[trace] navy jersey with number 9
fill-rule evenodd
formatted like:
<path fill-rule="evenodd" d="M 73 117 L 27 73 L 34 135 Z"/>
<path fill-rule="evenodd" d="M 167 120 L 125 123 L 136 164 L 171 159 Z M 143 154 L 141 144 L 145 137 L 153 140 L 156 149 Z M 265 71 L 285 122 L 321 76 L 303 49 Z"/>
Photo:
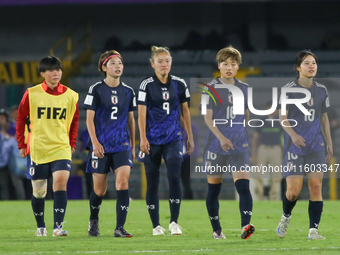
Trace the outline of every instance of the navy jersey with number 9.
<path fill-rule="evenodd" d="M 164 84 L 160 82 L 156 75 L 143 80 L 140 85 L 138 95 L 138 104 L 147 106 L 146 127 L 146 136 L 150 144 L 159 145 L 182 139 L 181 134 L 180 111 L 180 104 L 190 100 L 190 93 L 184 80 L 175 76 L 169 75 L 168 83 Z"/>
<path fill-rule="evenodd" d="M 128 120 L 128 112 L 136 110 L 136 100 L 134 90 L 122 82 L 116 87 L 111 87 L 106 84 L 104 80 L 103 80 L 91 86 L 86 97 L 83 108 L 95 111 L 95 116 L 94 121 L 97 138 L 100 144 L 104 147 L 105 153 L 114 153 L 129 150 L 131 149 L 129 139 L 130 141 L 130 135 L 127 122 Z"/>

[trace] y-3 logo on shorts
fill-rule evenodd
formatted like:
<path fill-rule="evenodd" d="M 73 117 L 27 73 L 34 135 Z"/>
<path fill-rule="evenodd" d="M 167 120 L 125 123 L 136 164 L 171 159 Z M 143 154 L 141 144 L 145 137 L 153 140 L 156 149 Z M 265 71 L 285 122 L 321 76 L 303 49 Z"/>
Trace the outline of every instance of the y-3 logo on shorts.
<path fill-rule="evenodd" d="M 102 205 L 96 206 L 91 205 L 91 208 L 94 209 L 98 209 L 99 210 L 101 206 Z"/>
<path fill-rule="evenodd" d="M 210 220 L 218 220 L 219 218 L 219 216 L 210 216 L 210 218 L 209 216 Z"/>
<path fill-rule="evenodd" d="M 57 208 L 55 209 L 54 209 L 56 213 L 61 212 L 59 213 L 64 213 L 65 211 L 65 209 L 61 208 Z"/>
<path fill-rule="evenodd" d="M 251 216 L 252 215 L 252 211 L 243 211 L 243 212 L 246 216 L 247 214 Z"/>
<path fill-rule="evenodd" d="M 44 212 L 36 213 L 34 211 L 34 215 L 37 216 L 43 216 L 44 214 Z"/>

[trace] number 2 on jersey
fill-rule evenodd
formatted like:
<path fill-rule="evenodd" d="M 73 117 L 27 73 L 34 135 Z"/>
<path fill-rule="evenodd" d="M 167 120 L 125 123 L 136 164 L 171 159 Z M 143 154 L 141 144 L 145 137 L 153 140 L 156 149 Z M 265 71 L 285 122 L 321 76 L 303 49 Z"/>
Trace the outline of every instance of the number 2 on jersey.
<path fill-rule="evenodd" d="M 113 105 L 111 115 L 111 119 L 115 119 L 113 120 L 117 119 L 117 116 L 114 116 L 114 113 L 115 115 L 118 111 L 118 107 L 114 106 Z"/>
<path fill-rule="evenodd" d="M 165 110 L 168 115 L 170 112 L 170 107 L 169 102 L 164 102 L 163 105 L 163 110 Z"/>

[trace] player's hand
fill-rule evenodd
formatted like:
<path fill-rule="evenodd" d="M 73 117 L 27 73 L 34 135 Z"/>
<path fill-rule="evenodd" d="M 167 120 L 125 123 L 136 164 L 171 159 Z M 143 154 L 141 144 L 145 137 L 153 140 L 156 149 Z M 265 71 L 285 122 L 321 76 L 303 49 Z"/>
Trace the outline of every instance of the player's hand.
<path fill-rule="evenodd" d="M 295 135 L 294 135 L 291 137 L 292 141 L 296 147 L 301 148 L 301 146 L 304 147 L 306 146 L 304 142 L 306 141 L 303 137 L 297 134 Z"/>
<path fill-rule="evenodd" d="M 220 142 L 221 146 L 224 151 L 228 152 L 229 148 L 230 149 L 234 150 L 233 144 L 232 143 L 228 138 L 224 137 L 220 140 Z"/>
<path fill-rule="evenodd" d="M 20 155 L 23 159 L 24 158 L 27 156 L 27 152 L 26 148 L 21 148 L 20 151 Z"/>
<path fill-rule="evenodd" d="M 98 142 L 94 143 L 93 144 L 93 149 L 94 155 L 98 157 L 99 158 L 103 158 L 104 156 L 105 151 L 104 150 L 103 146 Z"/>
<path fill-rule="evenodd" d="M 328 145 L 327 144 L 327 149 L 326 162 L 329 163 L 333 155 L 333 147 Z"/>
<path fill-rule="evenodd" d="M 71 148 L 71 153 L 74 154 L 76 149 L 72 147 Z"/>
<path fill-rule="evenodd" d="M 141 139 L 140 144 L 140 150 L 144 153 L 148 155 L 150 154 L 150 145 L 147 139 Z"/>
<path fill-rule="evenodd" d="M 187 154 L 189 155 L 193 152 L 194 148 L 194 143 L 193 138 L 191 138 L 187 140 Z"/>
<path fill-rule="evenodd" d="M 134 146 L 132 149 L 131 147 L 132 157 L 132 162 L 134 162 L 136 158 L 135 150 Z"/>

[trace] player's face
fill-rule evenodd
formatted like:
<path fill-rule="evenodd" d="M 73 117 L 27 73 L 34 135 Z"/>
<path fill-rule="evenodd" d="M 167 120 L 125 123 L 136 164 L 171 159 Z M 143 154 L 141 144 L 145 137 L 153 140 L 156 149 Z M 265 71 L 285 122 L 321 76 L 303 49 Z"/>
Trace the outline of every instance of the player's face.
<path fill-rule="evenodd" d="M 239 66 L 235 59 L 233 59 L 229 57 L 226 61 L 219 63 L 218 66 L 219 69 L 221 74 L 221 78 L 229 79 L 235 77 L 239 68 Z"/>
<path fill-rule="evenodd" d="M 117 56 L 113 56 L 115 57 L 110 58 L 107 63 L 106 66 L 103 66 L 103 70 L 106 72 L 107 76 L 115 77 L 119 77 L 122 75 L 124 66 L 123 65 L 122 60 Z"/>
<path fill-rule="evenodd" d="M 5 115 L 0 115 L 0 127 L 5 127 L 7 124 L 7 120 Z"/>
<path fill-rule="evenodd" d="M 168 75 L 171 69 L 172 60 L 170 55 L 168 53 L 164 52 L 163 53 L 159 53 L 155 58 L 154 56 L 153 62 L 151 62 L 152 67 L 154 68 L 156 74 L 163 76 L 164 76 Z"/>
<path fill-rule="evenodd" d="M 299 70 L 300 78 L 312 78 L 316 75 L 317 71 L 317 64 L 314 57 L 310 55 L 308 55 L 302 62 L 299 67 L 297 67 L 298 72 Z"/>
<path fill-rule="evenodd" d="M 61 69 L 58 69 L 54 70 L 47 70 L 44 72 L 42 72 L 40 73 L 42 77 L 44 77 L 45 80 L 47 85 L 50 86 L 54 87 L 57 86 L 60 81 L 62 77 L 62 71 Z"/>

